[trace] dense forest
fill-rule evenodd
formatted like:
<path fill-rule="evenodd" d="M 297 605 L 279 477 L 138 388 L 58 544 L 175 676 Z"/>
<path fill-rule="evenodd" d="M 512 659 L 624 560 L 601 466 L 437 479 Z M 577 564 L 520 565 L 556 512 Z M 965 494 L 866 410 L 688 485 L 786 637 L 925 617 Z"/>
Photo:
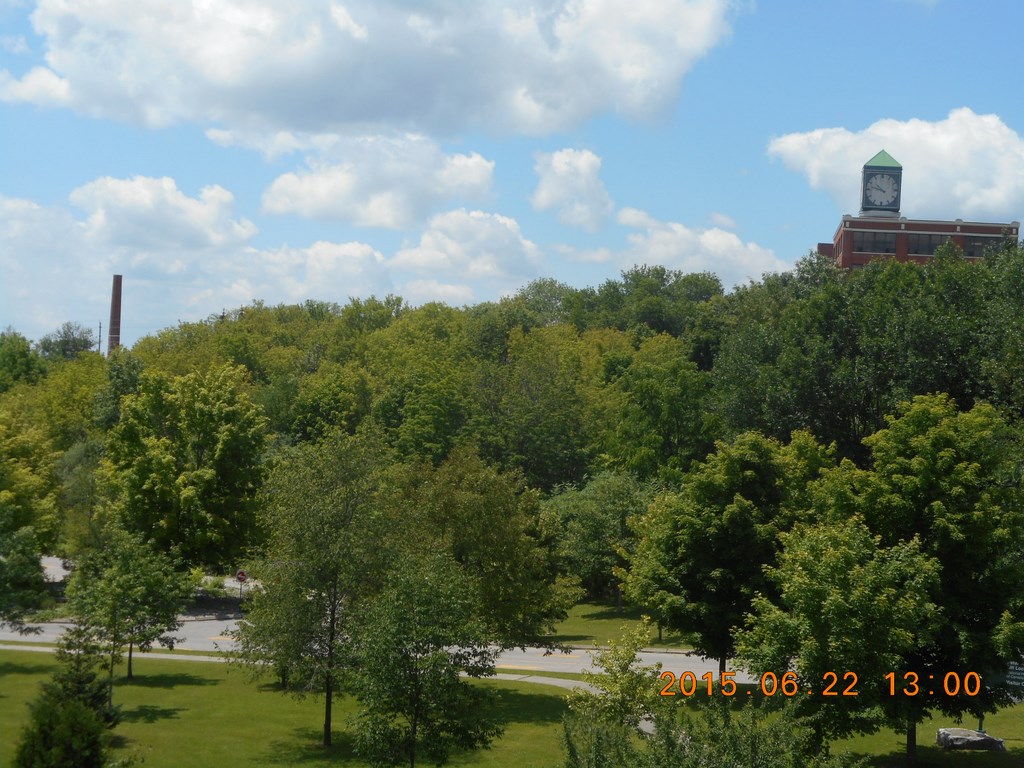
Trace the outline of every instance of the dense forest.
<path fill-rule="evenodd" d="M 322 618 L 327 650 L 354 631 L 337 616 L 366 604 L 355 625 L 396 621 L 379 595 L 433 607 L 442 648 L 472 629 L 467 645 L 541 643 L 554 620 L 583 595 L 642 604 L 659 624 L 681 630 L 722 668 L 738 656 L 755 670 L 818 676 L 830 670 L 934 669 L 992 672 L 978 696 L 861 700 L 815 698 L 803 705 L 820 746 L 834 736 L 917 722 L 930 710 L 982 715 L 1009 700 L 995 680 L 1024 649 L 1024 445 L 1024 247 L 1009 243 L 973 264 L 947 245 L 925 266 L 883 260 L 846 274 L 817 254 L 726 293 L 717 277 L 639 265 L 593 289 L 540 279 L 501 301 L 457 308 L 435 303 L 412 308 L 395 296 L 270 307 L 259 302 L 149 336 L 105 358 L 90 350 L 88 333 L 71 325 L 35 343 L 9 328 L 0 337 L 0 554 L 4 618 L 15 622 L 34 599 L 14 568 L 17 558 L 39 551 L 85 561 L 121 530 L 174 556 L 179 569 L 231 570 L 244 564 L 273 583 L 288 583 L 288 564 L 300 559 L 336 592 L 296 582 L 291 598 L 266 593 L 251 606 L 261 631 L 242 638 L 248 653 L 321 690 L 344 685 L 345 653 L 303 667 L 303 652 L 281 640 L 281 626 L 308 626 L 312 609 Z M 394 658 L 395 649 L 366 646 L 373 658 Z M 372 699 L 372 679 L 350 684 Z M 494 735 L 477 723 L 478 744 Z"/>

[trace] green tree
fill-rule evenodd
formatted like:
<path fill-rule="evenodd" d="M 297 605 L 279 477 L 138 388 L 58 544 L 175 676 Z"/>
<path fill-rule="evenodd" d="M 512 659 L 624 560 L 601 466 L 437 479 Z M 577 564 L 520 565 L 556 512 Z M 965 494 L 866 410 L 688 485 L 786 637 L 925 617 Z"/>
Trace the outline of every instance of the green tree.
<path fill-rule="evenodd" d="M 55 700 L 44 694 L 30 704 L 30 720 L 21 733 L 12 765 L 16 768 L 101 768 L 106 762 L 104 743 L 104 725 L 94 711 L 80 701 L 74 700 L 67 701 Z"/>
<path fill-rule="evenodd" d="M 621 280 L 608 280 L 597 289 L 584 289 L 568 295 L 564 300 L 569 315 L 579 329 L 605 327 L 623 330 L 630 329 L 681 336 L 692 328 L 699 313 L 698 306 L 722 294 L 721 280 L 709 273 L 686 274 L 655 265 L 638 265 L 622 272 Z"/>
<path fill-rule="evenodd" d="M 647 628 L 640 628 L 596 655 L 595 664 L 601 672 L 583 676 L 594 690 L 576 689 L 567 697 L 570 711 L 564 721 L 564 741 L 567 753 L 566 768 L 752 768 L 861 768 L 865 763 L 853 761 L 845 754 L 833 759 L 807 756 L 807 730 L 786 711 L 775 713 L 745 700 L 738 713 L 732 713 L 728 701 L 716 690 L 711 701 L 703 705 L 690 698 L 681 714 L 672 698 L 660 696 L 659 665 L 643 666 L 636 656 L 647 640 Z"/>
<path fill-rule="evenodd" d="M 11 532 L 0 531 L 0 625 L 6 624 L 19 632 L 27 634 L 36 631 L 26 627 L 24 621 L 26 612 L 42 605 L 47 593 L 38 545 L 33 529 L 27 526 Z"/>
<path fill-rule="evenodd" d="M 165 550 L 176 546 L 187 565 L 220 565 L 234 561 L 252 540 L 254 530 L 253 500 L 262 480 L 261 454 L 265 439 L 265 420 L 247 394 L 243 369 L 227 366 L 203 374 L 195 373 L 173 379 L 150 373 L 142 374 L 138 393 L 121 397 L 121 418 L 109 433 L 106 454 L 106 478 L 113 488 L 124 525 Z"/>
<path fill-rule="evenodd" d="M 291 431 L 301 440 L 321 439 L 338 428 L 352 434 L 370 411 L 371 397 L 370 385 L 366 372 L 360 367 L 352 363 L 342 366 L 327 361 L 321 364 L 316 373 L 302 378 L 292 408 L 294 419 Z"/>
<path fill-rule="evenodd" d="M 75 322 L 65 322 L 59 329 L 41 338 L 37 345 L 39 353 L 48 360 L 68 360 L 73 359 L 85 352 L 91 351 L 97 346 L 94 334 L 90 328 L 86 328 Z"/>
<path fill-rule="evenodd" d="M 48 374 L 34 389 L 33 394 L 35 417 L 46 431 L 55 450 L 65 451 L 75 444 L 89 439 L 96 434 L 96 425 L 94 421 L 96 396 L 106 383 L 106 360 L 97 354 L 89 353 L 51 366 Z"/>
<path fill-rule="evenodd" d="M 95 431 L 92 414 L 95 394 L 104 379 L 105 361 L 97 354 L 86 354 L 78 358 L 52 365 L 47 376 L 33 385 L 22 382 L 0 395 L 0 466 L 0 532 L 11 531 L 24 526 L 33 526 L 42 551 L 59 553 L 65 508 L 61 496 L 62 479 L 59 472 L 62 456 L 76 445 L 93 438 Z"/>
<path fill-rule="evenodd" d="M 464 368 L 466 359 L 462 313 L 441 304 L 430 304 L 403 313 L 386 327 L 371 333 L 367 339 L 366 366 L 374 383 L 372 421 L 402 456 L 412 460 L 427 458 L 436 463 L 442 460 L 456 443 L 467 418 L 465 391 L 468 383 Z"/>
<path fill-rule="evenodd" d="M 660 665 L 641 665 L 638 656 L 649 636 L 649 628 L 645 626 L 629 631 L 620 640 L 613 640 L 607 648 L 596 651 L 593 664 L 600 672 L 585 672 L 583 678 L 587 688 L 576 688 L 567 697 L 569 712 L 563 722 L 563 739 L 567 753 L 566 768 L 603 768 L 638 767 L 644 764 L 645 752 L 638 747 L 637 739 L 646 739 L 647 731 L 640 726 L 668 720 L 668 700 L 660 698 L 657 683 Z"/>
<path fill-rule="evenodd" d="M 573 580 L 560 576 L 554 540 L 542 525 L 538 492 L 528 488 L 518 472 L 503 472 L 487 464 L 471 446 L 458 447 L 439 467 L 421 463 L 396 468 L 391 474 L 387 508 L 393 526 L 416 538 L 424 549 L 449 552 L 464 571 L 478 581 L 479 611 L 494 642 L 510 646 L 543 642 L 555 623 L 563 618 L 579 593 Z"/>
<path fill-rule="evenodd" d="M 908 759 L 916 759 L 916 725 L 935 711 L 954 717 L 982 716 L 1008 702 L 1007 691 L 997 682 L 1024 648 L 1024 625 L 1020 610 L 1024 600 L 1024 512 L 1020 476 L 1020 437 L 986 404 L 962 413 L 947 395 L 918 396 L 887 418 L 889 426 L 866 439 L 871 466 L 859 471 L 849 460 L 817 482 L 810 501 L 823 525 L 791 533 L 780 566 L 772 572 L 781 596 L 757 601 L 758 613 L 742 643 L 755 668 L 779 672 L 794 662 L 804 688 L 829 669 L 853 671 L 869 681 L 855 711 L 844 701 L 800 700 L 804 714 L 816 709 L 812 721 L 820 736 L 869 729 L 880 721 L 906 734 Z M 969 672 L 981 676 L 979 694 L 946 696 L 941 684 L 949 672 L 963 680 Z M 874 687 L 892 672 L 894 676 L 881 691 Z"/>
<path fill-rule="evenodd" d="M 43 691 L 51 700 L 65 702 L 73 700 L 81 702 L 94 712 L 108 729 L 116 726 L 121 720 L 120 707 L 113 705 L 111 701 L 112 682 L 102 669 L 104 665 L 103 650 L 87 626 L 76 623 L 65 629 L 58 641 L 56 652 L 58 667 L 49 681 L 43 684 Z"/>
<path fill-rule="evenodd" d="M 87 768 L 107 765 L 105 756 L 106 744 L 104 730 L 115 726 L 120 718 L 119 710 L 111 705 L 109 697 L 110 681 L 102 678 L 97 669 L 102 663 L 99 650 L 87 629 L 75 624 L 62 635 L 57 648 L 58 667 L 49 681 L 43 683 L 39 696 L 30 705 L 30 720 L 22 731 L 13 762 L 14 768 L 66 768 L 70 766 Z"/>
<path fill-rule="evenodd" d="M 733 632 L 741 627 L 757 593 L 774 595 L 775 589 L 764 573 L 765 566 L 775 565 L 781 548 L 779 534 L 790 529 L 806 505 L 806 485 L 833 461 L 829 451 L 819 445 L 810 434 L 796 432 L 788 446 L 755 433 L 743 433 L 731 443 L 718 442 L 717 450 L 685 476 L 681 492 L 661 494 L 635 523 L 639 540 L 625 579 L 626 595 L 651 609 L 660 622 L 687 635 L 700 654 L 718 659 L 721 673 L 735 651 Z"/>
<path fill-rule="evenodd" d="M 467 682 L 461 676 L 479 678 L 493 675 L 496 650 L 490 646 L 486 626 L 479 616 L 475 581 L 446 553 L 411 556 L 402 559 L 401 567 L 392 570 L 384 587 L 365 610 L 356 631 L 354 691 L 362 707 L 357 720 L 357 751 L 376 765 L 416 765 L 418 757 L 440 765 L 446 762 L 452 750 L 485 747 L 502 732 L 487 711 L 488 692 Z"/>
<path fill-rule="evenodd" d="M 525 334 L 515 329 L 509 337 L 509 360 L 502 373 L 502 394 L 497 417 L 501 443 L 501 464 L 507 468 L 520 468 L 531 486 L 547 491 L 559 484 L 581 480 L 586 466 L 585 448 L 588 437 L 583 433 L 582 400 L 578 389 L 581 347 L 576 330 L 567 324 L 537 328 Z"/>
<path fill-rule="evenodd" d="M 350 637 L 357 605 L 380 587 L 382 568 L 389 549 L 381 530 L 380 516 L 375 514 L 382 454 L 378 444 L 365 438 L 336 433 L 321 443 L 303 444 L 285 453 L 270 472 L 259 513 L 260 523 L 268 538 L 264 548 L 247 569 L 259 586 L 250 595 L 244 620 L 239 623 L 236 636 L 241 662 L 259 675 L 269 662 L 297 695 L 324 694 L 323 744 L 331 745 L 332 704 L 351 666 Z"/>
<path fill-rule="evenodd" d="M 115 664 L 127 649 L 127 678 L 133 678 L 133 650 L 148 651 L 155 642 L 171 648 L 176 640 L 168 634 L 180 627 L 179 614 L 195 585 L 190 576 L 175 571 L 176 562 L 135 535 L 116 528 L 107 530 L 105 546 L 84 557 L 69 579 L 67 594 L 70 609 L 77 619 L 106 648 L 109 678 L 113 679 Z"/>
<path fill-rule="evenodd" d="M 708 377 L 689 360 L 687 347 L 683 342 L 664 334 L 643 339 L 627 366 L 616 374 L 610 374 L 609 388 L 619 394 L 618 407 L 610 416 L 612 426 L 605 441 L 604 452 L 612 464 L 629 470 L 644 478 L 663 477 L 676 482 L 693 460 L 704 456 L 713 446 L 710 439 L 711 427 L 707 413 Z"/>
<path fill-rule="evenodd" d="M 104 529 L 111 514 L 105 487 L 101 481 L 102 474 L 101 470 L 104 446 L 101 439 L 91 439 L 71 446 L 55 463 L 55 472 L 61 483 L 59 499 L 62 519 L 60 550 L 63 555 L 73 560 L 94 548 L 103 544 Z"/>
<path fill-rule="evenodd" d="M 532 281 L 518 290 L 512 300 L 520 302 L 535 326 L 545 326 L 569 322 L 568 307 L 576 291 L 571 287 L 552 278 L 541 278 Z"/>
<path fill-rule="evenodd" d="M 570 574 L 575 575 L 592 598 L 607 597 L 614 594 L 621 605 L 621 588 L 614 571 L 627 565 L 623 554 L 633 548 L 633 535 L 627 520 L 641 514 L 650 500 L 650 489 L 640 483 L 630 474 L 607 471 L 594 476 L 582 488 L 566 487 L 542 503 L 544 515 L 552 520 L 557 530 L 558 554 Z"/>
<path fill-rule="evenodd" d="M 988 253 L 983 266 L 989 276 L 988 295 L 980 321 L 989 334 L 987 350 L 982 366 L 992 402 L 1018 422 L 1024 414 L 1024 328 L 1014 320 L 1024 314 L 1024 248 L 1015 245 Z"/>
<path fill-rule="evenodd" d="M 143 365 L 141 360 L 124 347 L 119 347 L 108 357 L 106 370 L 107 384 L 97 392 L 95 400 L 95 419 L 98 426 L 105 431 L 111 429 L 120 419 L 122 397 L 137 393 L 139 389 Z"/>
<path fill-rule="evenodd" d="M 728 321 L 712 373 L 715 414 L 731 432 L 754 428 L 781 440 L 794 429 L 808 429 L 826 444 L 836 442 L 839 456 L 864 464 L 869 456 L 862 440 L 885 425 L 884 417 L 901 402 L 919 394 L 943 391 L 967 407 L 990 393 L 993 387 L 1007 393 L 1008 366 L 1013 366 L 1016 307 L 1012 275 L 1000 269 L 996 280 L 989 268 L 966 262 L 955 247 L 941 249 L 926 266 L 883 259 L 851 274 L 842 274 L 814 259 L 802 259 L 795 271 L 767 277 L 727 297 Z"/>
<path fill-rule="evenodd" d="M 780 682 L 792 674 L 800 691 L 814 691 L 814 695 L 796 697 L 792 711 L 814 731 L 813 749 L 819 752 L 827 740 L 876 731 L 884 721 L 882 708 L 891 698 L 884 676 L 902 668 L 903 656 L 935 629 L 936 607 L 929 597 L 938 583 L 938 563 L 922 554 L 918 538 L 884 549 L 859 518 L 841 518 L 798 527 L 783 536 L 784 549 L 777 566 L 767 571 L 780 594 L 775 604 L 765 596 L 756 596 L 746 629 L 737 635 L 738 654 L 752 674 L 773 673 Z M 841 486 L 837 482 L 821 484 L 825 495 Z M 844 694 L 849 689 L 856 690 L 856 697 Z"/>
<path fill-rule="evenodd" d="M 44 426 L 40 423 L 32 392 L 18 387 L 3 395 L 0 410 L 0 476 L 0 539 L 24 527 L 32 527 L 41 545 L 51 551 L 55 548 L 61 523 L 58 507 L 58 479 L 53 471 L 56 452 Z"/>
<path fill-rule="evenodd" d="M 1024 556 L 1024 497 L 1021 486 L 1022 455 L 1019 434 L 1010 428 L 989 405 L 980 404 L 961 412 L 947 395 L 917 396 L 887 419 L 889 426 L 866 439 L 872 457 L 872 469 L 858 479 L 856 500 L 869 528 L 890 548 L 919 538 L 922 554 L 938 562 L 938 579 L 929 597 L 937 607 L 935 631 L 919 636 L 896 670 L 914 671 L 924 680 L 943 680 L 947 672 L 980 674 L 984 686 L 979 696 L 955 695 L 893 696 L 886 711 L 891 723 L 906 726 L 909 756 L 914 757 L 916 725 L 935 709 L 949 716 L 982 715 L 1009 702 L 1006 689 L 991 683 L 1006 672 L 1008 662 L 1024 653 Z"/>
<path fill-rule="evenodd" d="M 45 372 L 41 358 L 32 348 L 28 340 L 12 328 L 8 326 L 0 335 L 0 393 L 7 391 L 15 384 L 21 381 L 31 384 L 39 380 Z"/>

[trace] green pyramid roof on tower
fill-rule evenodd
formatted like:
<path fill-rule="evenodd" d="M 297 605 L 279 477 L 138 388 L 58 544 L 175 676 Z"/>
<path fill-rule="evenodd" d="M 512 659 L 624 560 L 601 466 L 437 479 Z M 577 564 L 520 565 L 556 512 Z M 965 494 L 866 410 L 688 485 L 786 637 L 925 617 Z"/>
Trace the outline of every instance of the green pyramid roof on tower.
<path fill-rule="evenodd" d="M 902 168 L 901 164 L 899 163 L 890 155 L 885 150 L 881 150 L 864 165 L 872 167 L 897 168 Z"/>

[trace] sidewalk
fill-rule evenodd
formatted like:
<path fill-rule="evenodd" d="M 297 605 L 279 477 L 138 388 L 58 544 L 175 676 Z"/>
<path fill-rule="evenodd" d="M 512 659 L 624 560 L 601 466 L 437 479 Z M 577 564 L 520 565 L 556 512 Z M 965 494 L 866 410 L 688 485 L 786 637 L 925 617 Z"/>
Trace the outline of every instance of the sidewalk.
<path fill-rule="evenodd" d="M 514 673 L 497 673 L 488 679 L 523 682 L 533 684 L 548 685 L 569 690 L 580 688 L 593 692 L 598 691 L 593 686 L 578 680 Z M 223 663 L 230 661 L 230 657 L 222 656 L 190 655 L 173 654 L 157 652 L 138 652 L 136 658 L 142 657 L 166 660 Z M 0 650 L 33 652 L 52 653 L 56 650 L 53 646 L 14 645 L 0 642 Z"/>

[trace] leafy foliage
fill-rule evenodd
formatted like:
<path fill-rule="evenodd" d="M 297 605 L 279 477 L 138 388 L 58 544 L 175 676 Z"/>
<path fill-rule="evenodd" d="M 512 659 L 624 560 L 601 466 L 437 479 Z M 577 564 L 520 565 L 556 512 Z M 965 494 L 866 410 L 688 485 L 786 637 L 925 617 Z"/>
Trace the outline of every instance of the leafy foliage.
<path fill-rule="evenodd" d="M 656 498 L 646 513 L 633 521 L 639 539 L 625 578 L 627 594 L 653 611 L 658 620 L 689 635 L 698 653 L 719 659 L 721 670 L 735 651 L 733 633 L 743 622 L 757 594 L 773 595 L 776 591 L 763 569 L 776 564 L 781 548 L 779 534 L 790 529 L 800 516 L 807 484 L 832 462 L 831 454 L 806 433 L 795 433 L 788 446 L 754 433 L 743 433 L 731 443 L 719 442 L 716 451 L 686 474 L 681 491 L 665 493 Z"/>
<path fill-rule="evenodd" d="M 658 666 L 641 666 L 636 657 L 646 638 L 646 630 L 640 629 L 595 656 L 595 664 L 603 674 L 584 675 L 598 692 L 578 690 L 569 695 L 570 714 L 564 719 L 564 739 L 567 753 L 566 768 L 708 768 L 862 768 L 863 762 L 853 762 L 846 754 L 833 758 L 808 755 L 808 731 L 785 711 L 780 715 L 748 701 L 737 714 L 732 712 L 727 699 L 719 695 L 702 707 L 689 699 L 681 716 L 672 700 L 658 696 Z"/>
<path fill-rule="evenodd" d="M 86 350 L 86 330 L 71 324 L 33 349 L 11 328 L 0 335 L 0 548 L 31 527 L 41 551 L 88 559 L 113 519 L 165 551 L 176 546 L 189 565 L 224 566 L 280 532 L 275 548 L 258 550 L 268 609 L 280 624 L 253 646 L 297 687 L 325 691 L 323 635 L 303 634 L 302 622 L 324 631 L 327 601 L 309 600 L 326 582 L 290 581 L 286 571 L 316 550 L 353 559 L 340 598 L 335 651 L 347 648 L 349 622 L 382 590 L 399 559 L 383 542 L 413 542 L 409 554 L 446 553 L 475 588 L 476 615 L 499 644 L 539 641 L 577 593 L 574 582 L 607 594 L 619 581 L 660 620 L 688 630 L 700 648 L 723 658 L 732 653 L 732 634 L 756 606 L 765 623 L 777 622 L 775 654 L 825 665 L 821 647 L 868 654 L 857 663 L 871 666 L 899 650 L 903 664 L 978 670 L 994 681 L 1024 645 L 1019 431 L 1024 409 L 1024 247 L 1009 243 L 975 264 L 946 247 L 925 265 L 879 262 L 847 274 L 817 255 L 724 294 L 716 277 L 640 265 L 592 289 L 540 279 L 498 302 L 460 308 L 431 304 L 411 309 L 395 296 L 270 307 L 259 302 L 163 331 L 106 360 Z M 836 608 L 848 633 L 886 614 L 895 633 L 853 650 L 813 621 L 796 644 L 780 641 L 818 602 Z M 1005 701 L 999 686 L 987 686 L 976 700 L 893 700 L 883 716 L 906 726 L 925 710 L 978 715 Z M 312 517 L 340 535 L 340 543 L 284 521 L 358 486 L 354 466 L 367 474 L 366 504 L 348 527 L 323 506 Z M 913 562 L 938 579 L 922 599 L 938 607 L 905 644 L 903 607 L 886 592 L 887 578 L 918 595 L 920 584 L 902 582 Z M 339 431 L 360 442 L 373 433 L 392 453 L 358 461 L 333 435 Z M 662 491 L 649 506 L 633 494 L 643 481 Z M 823 569 L 812 586 L 798 582 L 796 567 Z M 256 499 L 266 472 L 275 473 L 273 492 Z M 837 710 L 836 732 L 855 725 Z M 8 611 L 35 598 L 4 599 Z M 348 683 L 343 663 L 334 685 Z"/>
<path fill-rule="evenodd" d="M 44 375 L 45 371 L 41 357 L 32 349 L 29 340 L 9 326 L 0 335 L 0 393 L 7 391 L 18 382 L 24 382 L 31 385 L 36 382 Z"/>
<path fill-rule="evenodd" d="M 706 455 L 713 445 L 709 437 L 712 427 L 707 414 L 708 377 L 687 357 L 687 346 L 679 340 L 663 334 L 643 340 L 627 366 L 617 374 L 609 372 L 608 388 L 612 397 L 619 393 L 619 408 L 608 414 L 611 430 L 604 449 L 611 463 L 645 478 L 659 477 L 677 480 L 693 461 Z"/>
<path fill-rule="evenodd" d="M 164 550 L 175 546 L 186 563 L 215 565 L 235 560 L 253 538 L 253 499 L 262 479 L 261 453 L 265 438 L 265 420 L 245 392 L 244 374 L 240 368 L 222 367 L 203 375 L 195 373 L 173 379 L 156 374 L 142 374 L 138 393 L 121 397 L 121 418 L 108 434 L 107 451 L 108 479 L 116 494 L 124 525 Z"/>
<path fill-rule="evenodd" d="M 14 768 L 66 768 L 71 765 L 80 768 L 102 768 L 106 762 L 104 742 L 104 725 L 96 713 L 83 703 L 74 699 L 67 701 L 55 700 L 44 694 L 30 705 L 30 720 L 22 732 L 13 763 Z"/>
<path fill-rule="evenodd" d="M 286 453 L 272 470 L 265 491 L 259 519 L 268 539 L 262 554 L 249 565 L 249 572 L 259 585 L 250 596 L 246 618 L 239 623 L 237 633 L 241 662 L 256 670 L 269 662 L 296 693 L 323 693 L 325 697 L 324 744 L 331 744 L 332 702 L 352 661 L 350 642 L 355 606 L 379 584 L 383 557 L 387 554 L 375 505 L 382 455 L 375 442 L 338 433 L 322 443 L 301 445 Z"/>
<path fill-rule="evenodd" d="M 40 607 L 47 593 L 40 557 L 38 544 L 33 529 L 27 526 L 8 533 L 0 532 L 0 625 L 6 624 L 23 634 L 32 632 L 23 622 L 27 611 Z"/>
<path fill-rule="evenodd" d="M 904 656 L 902 669 L 915 670 L 924 678 L 941 679 L 948 672 L 977 672 L 986 682 L 1005 674 L 1007 661 L 1024 654 L 1024 617 L 1018 611 L 1024 597 L 1024 501 L 1019 473 L 1023 462 L 1018 434 L 1007 426 L 991 406 L 981 404 L 961 413 L 948 395 L 919 396 L 887 420 L 889 425 L 866 441 L 872 452 L 873 471 L 863 476 L 862 506 L 867 523 L 888 547 L 918 537 L 922 553 L 936 561 L 939 575 L 930 595 L 937 608 L 938 624 L 933 634 L 921 636 Z M 981 714 L 1007 702 L 1007 690 L 985 683 L 981 696 L 930 696 L 891 700 L 888 715 L 895 720 L 919 721 L 933 708 L 948 715 Z M 1000 643 L 1000 638 L 1017 638 L 1010 645 Z"/>
<path fill-rule="evenodd" d="M 772 575 L 781 592 L 780 598 L 760 597 L 741 643 L 755 670 L 781 671 L 795 664 L 802 686 L 816 684 L 827 670 L 854 670 L 867 682 L 855 708 L 850 701 L 801 700 L 802 714 L 809 716 L 819 738 L 875 729 L 882 723 L 907 732 L 909 757 L 914 758 L 916 725 L 934 710 L 954 717 L 979 716 L 1007 702 L 1007 691 L 995 682 L 1005 673 L 1007 662 L 1024 651 L 1024 624 L 1018 611 L 1024 596 L 1024 526 L 1018 437 L 988 404 L 961 413 L 947 395 L 918 396 L 887 418 L 889 426 L 865 440 L 871 454 L 871 469 L 860 470 L 847 460 L 815 485 L 813 503 L 821 518 L 819 525 L 798 529 L 785 538 L 786 550 Z M 979 695 L 945 695 L 939 683 L 949 673 L 979 673 L 983 682 Z M 918 695 L 905 696 L 901 671 L 913 672 L 922 683 Z M 888 673 L 896 673 L 895 694 L 878 686 Z"/>
<path fill-rule="evenodd" d="M 92 330 L 74 322 L 65 322 L 60 328 L 40 339 L 37 346 L 40 354 L 48 360 L 70 360 L 96 347 L 96 340 Z"/>
<path fill-rule="evenodd" d="M 494 641 L 509 646 L 543 642 L 557 620 L 564 618 L 578 594 L 573 581 L 560 575 L 553 543 L 542 529 L 538 494 L 527 487 L 518 473 L 503 473 L 485 463 L 471 447 L 459 448 L 436 469 L 423 464 L 397 468 L 392 479 L 394 489 L 388 499 L 389 514 L 397 529 L 414 538 L 421 549 L 449 552 L 462 569 L 478 582 L 479 611 Z"/>
<path fill-rule="evenodd" d="M 356 723 L 358 751 L 376 765 L 416 764 L 417 758 L 426 758 L 438 766 L 446 762 L 453 749 L 466 750 L 488 745 L 502 731 L 487 714 L 488 692 L 461 679 L 460 675 L 476 678 L 493 675 L 496 650 L 490 645 L 486 626 L 479 617 L 474 582 L 448 554 L 406 557 L 401 567 L 392 571 L 382 591 L 376 596 L 358 624 L 355 655 L 357 662 L 353 688 L 362 708 Z"/>
<path fill-rule="evenodd" d="M 582 488 L 569 487 L 561 489 L 542 504 L 545 515 L 556 528 L 556 538 L 559 543 L 558 553 L 568 572 L 578 578 L 590 597 L 606 597 L 613 593 L 620 594 L 618 578 L 614 570 L 625 567 L 624 553 L 633 549 L 634 539 L 627 520 L 641 514 L 650 499 L 650 488 L 642 485 L 630 474 L 607 471 L 592 477 Z"/>
<path fill-rule="evenodd" d="M 178 616 L 194 586 L 189 575 L 177 572 L 175 560 L 153 548 L 138 536 L 116 528 L 108 530 L 104 547 L 91 553 L 80 562 L 70 578 L 67 591 L 70 608 L 83 627 L 107 650 L 109 675 L 112 680 L 115 664 L 126 648 L 128 653 L 127 677 L 133 677 L 132 659 L 134 649 L 149 650 L 155 642 L 172 648 L 175 641 L 169 633 L 180 627 Z"/>
<path fill-rule="evenodd" d="M 90 633 L 79 624 L 65 631 L 58 645 L 57 656 L 60 665 L 49 681 L 43 683 L 39 696 L 30 705 L 30 720 L 22 731 L 13 762 L 14 768 L 65 768 L 69 766 L 95 768 L 107 765 L 105 730 L 114 727 L 120 719 L 119 710 L 110 704 L 110 681 L 101 677 L 98 668 L 101 664 L 99 649 L 93 642 Z"/>
<path fill-rule="evenodd" d="M 762 595 L 755 598 L 747 629 L 737 639 L 738 650 L 752 674 L 774 673 L 779 681 L 792 668 L 800 691 L 813 690 L 815 695 L 795 698 L 793 711 L 814 729 L 816 750 L 828 739 L 875 731 L 883 721 L 883 705 L 891 699 L 884 676 L 903 667 L 904 655 L 936 628 L 936 605 L 929 599 L 939 577 L 937 563 L 922 554 L 918 538 L 885 549 L 860 520 L 854 518 L 801 526 L 783 536 L 785 548 L 776 567 L 768 572 L 779 591 L 778 606 Z M 836 678 L 832 693 L 855 689 L 858 696 L 822 696 L 832 673 Z"/>

